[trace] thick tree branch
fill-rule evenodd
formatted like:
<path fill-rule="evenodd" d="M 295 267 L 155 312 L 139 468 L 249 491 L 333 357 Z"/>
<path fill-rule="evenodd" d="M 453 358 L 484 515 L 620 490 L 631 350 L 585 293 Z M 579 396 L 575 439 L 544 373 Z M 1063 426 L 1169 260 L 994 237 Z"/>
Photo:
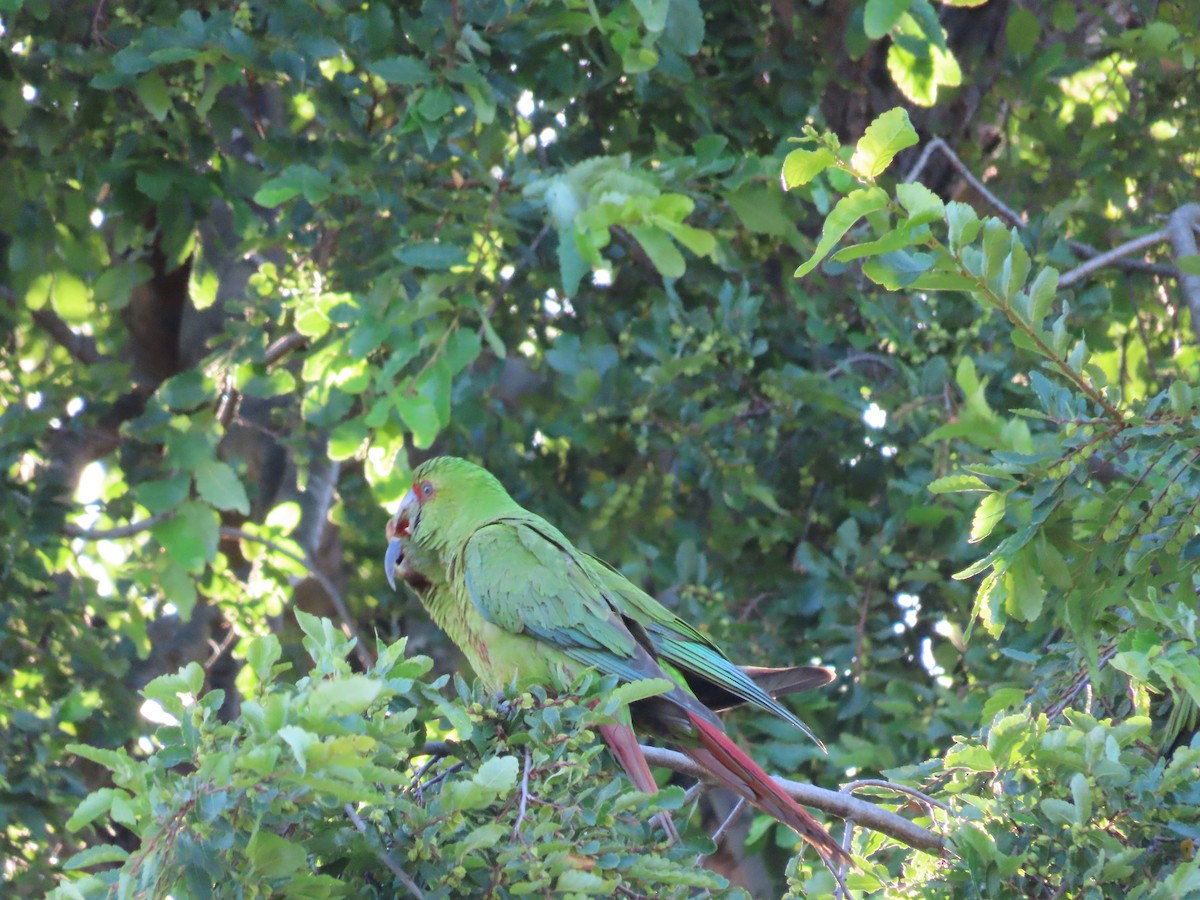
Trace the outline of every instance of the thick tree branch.
<path fill-rule="evenodd" d="M 1190 203 L 1182 206 L 1169 216 L 1167 230 L 1176 263 L 1183 257 L 1188 256 L 1194 257 L 1198 253 L 1194 229 L 1200 220 L 1200 203 Z M 1194 334 L 1200 339 L 1200 275 L 1180 273 L 1180 286 L 1191 315 L 1191 322 Z"/>
<path fill-rule="evenodd" d="M 911 795 L 923 802 L 948 811 L 949 807 L 917 790 L 905 786 L 875 779 L 853 782 L 838 792 L 791 780 L 775 777 L 775 781 L 794 799 L 803 804 L 889 836 L 912 848 L 935 855 L 942 855 L 947 849 L 943 838 L 931 831 L 889 811 L 851 796 L 848 791 L 866 786 L 887 788 Z M 641 749 L 650 765 L 664 768 L 705 781 L 710 777 L 704 769 L 680 752 L 642 744 Z M 438 741 L 425 743 L 416 755 L 450 756 L 455 754 L 454 745 Z"/>
<path fill-rule="evenodd" d="M 846 794 L 776 777 L 775 781 L 794 799 L 803 804 L 889 836 L 914 849 L 936 855 L 946 852 L 945 840 L 933 832 L 879 807 Z M 640 745 L 649 764 L 701 779 L 708 778 L 707 772 L 682 753 L 662 748 Z"/>
<path fill-rule="evenodd" d="M 1115 264 L 1126 257 L 1161 243 L 1168 238 L 1167 229 L 1164 228 L 1143 236 L 1133 239 L 1107 251 L 1102 252 L 1061 276 L 1058 283 L 1060 288 L 1069 286 L 1098 270 Z"/>
<path fill-rule="evenodd" d="M 100 361 L 103 357 L 96 348 L 95 340 L 91 337 L 76 333 L 66 322 L 50 309 L 41 309 L 33 311 L 32 316 L 35 323 L 44 330 L 77 361 L 86 365 L 90 365 Z"/>

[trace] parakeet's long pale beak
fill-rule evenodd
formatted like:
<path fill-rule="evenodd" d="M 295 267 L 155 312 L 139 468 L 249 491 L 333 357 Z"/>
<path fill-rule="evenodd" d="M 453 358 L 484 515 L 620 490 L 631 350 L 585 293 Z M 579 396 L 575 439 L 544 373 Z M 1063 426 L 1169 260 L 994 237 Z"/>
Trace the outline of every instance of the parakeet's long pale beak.
<path fill-rule="evenodd" d="M 397 565 L 401 560 L 403 555 L 403 545 L 400 539 L 393 538 L 389 541 L 385 555 L 385 575 L 390 587 L 394 590 L 396 589 L 395 578 L 395 569 Z"/>
<path fill-rule="evenodd" d="M 411 523 L 417 512 L 419 504 L 415 492 L 410 489 L 403 498 L 397 512 L 387 525 L 388 546 L 385 555 L 385 576 L 390 586 L 395 590 L 395 569 L 402 560 L 404 553 L 403 540 L 410 536 Z"/>

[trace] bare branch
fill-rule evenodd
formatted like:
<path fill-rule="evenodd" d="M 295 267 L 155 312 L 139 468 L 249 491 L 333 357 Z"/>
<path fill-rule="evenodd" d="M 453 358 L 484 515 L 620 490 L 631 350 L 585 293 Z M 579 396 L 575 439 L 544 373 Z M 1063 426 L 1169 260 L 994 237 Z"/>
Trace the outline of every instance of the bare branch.
<path fill-rule="evenodd" d="M 317 581 L 328 595 L 341 620 L 343 632 L 354 641 L 354 649 L 357 657 L 366 670 L 374 666 L 374 660 L 365 646 L 340 592 L 328 577 L 315 566 L 311 559 L 291 551 L 271 539 L 250 533 L 232 526 L 222 526 L 219 531 L 222 537 L 256 542 L 304 566 L 310 577 Z"/>
<path fill-rule="evenodd" d="M 413 880 L 386 851 L 384 847 L 380 846 L 376 849 L 376 855 L 416 900 L 424 900 L 425 895 Z M 367 825 L 350 803 L 346 803 L 344 809 L 357 830 L 365 837 L 369 838 Z"/>
<path fill-rule="evenodd" d="M 1098 270 L 1114 264 L 1123 258 L 1142 251 L 1166 240 L 1168 236 L 1168 230 L 1164 228 L 1138 238 L 1133 239 L 1095 256 L 1061 276 L 1058 283 L 1059 287 L 1069 286 Z"/>
<path fill-rule="evenodd" d="M 739 797 L 728 815 L 725 819 L 712 834 L 711 839 L 715 845 L 719 845 L 728 830 L 742 810 L 746 802 L 744 798 Z M 694 860 L 694 865 L 699 866 L 705 855 L 704 853 L 699 853 Z"/>
<path fill-rule="evenodd" d="M 895 791 L 909 795 L 929 805 L 951 813 L 950 806 L 914 788 L 881 779 L 860 779 L 847 783 L 841 787 L 840 791 L 849 793 L 864 787 L 875 787 Z"/>
<path fill-rule="evenodd" d="M 1198 252 L 1194 229 L 1200 220 L 1200 203 L 1190 203 L 1182 206 L 1169 216 L 1167 229 L 1176 263 L 1184 256 L 1195 256 Z M 1181 273 L 1179 281 L 1181 290 L 1191 314 L 1191 321 L 1194 333 L 1200 340 L 1200 275 Z"/>
<path fill-rule="evenodd" d="M 77 333 L 62 319 L 50 309 L 39 309 L 32 313 L 33 320 L 44 330 L 77 361 L 89 365 L 96 363 L 104 358 L 97 350 L 95 340 L 91 337 Z"/>
<path fill-rule="evenodd" d="M 934 150 L 940 150 L 951 165 L 970 186 L 979 193 L 1008 220 L 1018 227 L 1023 227 L 1027 224 L 1024 217 L 1009 207 L 987 188 L 981 180 L 976 177 L 942 138 L 934 138 L 924 148 L 920 156 L 905 178 L 905 182 L 914 182 L 924 170 Z"/>
<path fill-rule="evenodd" d="M 298 333 L 291 333 L 280 338 L 271 343 L 266 349 L 264 362 L 267 367 L 273 366 L 290 353 L 307 345 L 308 337 Z"/>
<path fill-rule="evenodd" d="M 1173 214 L 1168 227 L 1135 239 L 1103 252 L 1077 241 L 1066 242 L 1076 252 L 1092 258 L 1059 278 L 1059 287 L 1066 287 L 1105 267 L 1116 266 L 1180 280 L 1189 306 L 1193 311 L 1193 323 L 1200 337 L 1200 276 L 1185 276 L 1174 267 L 1159 265 L 1138 259 L 1126 259 L 1131 255 L 1166 240 L 1171 235 L 1176 257 L 1197 253 L 1192 229 L 1200 218 L 1200 204 L 1187 204 Z M 914 182 L 923 172 L 935 150 L 940 151 L 962 178 L 1008 220 L 1019 228 L 1028 225 L 1023 216 L 1005 204 L 976 177 L 942 138 L 935 138 L 928 142 L 906 177 L 905 182 Z"/>
<path fill-rule="evenodd" d="M 71 523 L 64 525 L 64 532 L 68 537 L 81 539 L 89 541 L 114 540 L 128 538 L 150 529 L 159 523 L 169 518 L 173 513 L 159 513 L 129 524 L 106 529 L 85 529 Z"/>
<path fill-rule="evenodd" d="M 944 854 L 946 847 L 943 838 L 931 831 L 882 808 L 844 793 L 832 791 L 807 784 L 776 777 L 775 781 L 789 796 L 803 804 L 887 835 L 914 849 L 936 855 Z M 684 754 L 663 748 L 640 745 L 648 763 L 701 779 L 707 779 L 708 773 Z"/>

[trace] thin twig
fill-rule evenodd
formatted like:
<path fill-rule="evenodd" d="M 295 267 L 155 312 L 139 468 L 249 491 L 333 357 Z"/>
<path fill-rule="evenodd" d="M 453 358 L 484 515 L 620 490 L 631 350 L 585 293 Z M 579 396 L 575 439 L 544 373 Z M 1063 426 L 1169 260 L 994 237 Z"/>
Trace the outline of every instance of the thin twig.
<path fill-rule="evenodd" d="M 943 838 L 931 831 L 874 804 L 860 800 L 847 794 L 816 787 L 812 785 L 775 777 L 774 781 L 790 796 L 800 803 L 882 833 L 914 849 L 936 855 L 942 854 L 946 850 Z M 662 748 L 640 745 L 645 757 L 652 766 L 659 766 L 700 779 L 708 779 L 709 773 L 682 753 Z"/>
<path fill-rule="evenodd" d="M 1179 279 L 1189 302 L 1194 298 L 1196 302 L 1196 309 L 1200 311 L 1200 277 L 1190 289 L 1186 282 L 1187 277 L 1176 268 L 1158 265 L 1141 260 L 1129 260 L 1124 258 L 1153 245 L 1166 241 L 1172 225 L 1180 235 L 1189 230 L 1200 213 L 1200 207 L 1188 213 L 1188 208 L 1197 205 L 1187 204 L 1175 212 L 1168 227 L 1103 252 L 1077 241 L 1066 242 L 1076 252 L 1092 258 L 1059 278 L 1059 287 L 1066 287 L 1102 268 L 1113 265 Z M 923 172 L 935 150 L 940 152 L 968 184 L 979 193 L 1010 222 L 1021 229 L 1028 224 L 1023 216 L 1008 206 L 986 187 L 942 138 L 935 138 L 927 144 L 906 177 L 906 182 L 914 182 Z M 1197 332 L 1200 336 L 1200 315 L 1195 315 Z M 1181 252 L 1177 245 L 1175 256 L 1190 255 L 1186 250 Z"/>
<path fill-rule="evenodd" d="M 525 839 L 521 832 L 521 828 L 526 814 L 528 798 L 528 785 L 531 761 L 530 749 L 527 744 L 525 749 L 523 773 L 520 785 L 520 798 L 517 817 L 513 829 L 513 836 L 525 843 Z"/>
<path fill-rule="evenodd" d="M 735 820 L 742 810 L 746 802 L 744 798 L 739 797 L 730 812 L 725 819 L 712 834 L 711 839 L 715 846 L 719 846 L 721 841 Z M 701 853 L 696 856 L 693 866 L 699 866 L 704 858 L 706 854 Z"/>
<path fill-rule="evenodd" d="M 203 667 L 206 671 L 210 671 L 212 667 L 221 658 L 232 643 L 237 634 L 236 630 L 232 627 L 228 627 L 226 635 L 219 646 L 213 641 L 209 641 L 213 651 L 209 659 L 204 663 Z"/>
<path fill-rule="evenodd" d="M 948 805 L 914 788 L 881 779 L 861 779 L 847 783 L 840 788 L 841 792 L 851 792 L 864 787 L 874 787 L 892 790 L 909 795 L 929 805 L 950 813 L 951 809 Z"/>
<path fill-rule="evenodd" d="M 229 526 L 222 526 L 219 533 L 223 537 L 256 542 L 304 566 L 310 577 L 317 581 L 329 597 L 341 621 L 343 632 L 352 640 L 356 656 L 365 669 L 370 669 L 374 664 L 374 660 L 365 645 L 352 618 L 341 594 L 329 578 L 317 568 L 311 559 L 288 550 L 273 540 L 247 532 L 240 528 Z"/>
<path fill-rule="evenodd" d="M 141 520 L 124 525 L 106 529 L 85 529 L 72 523 L 64 524 L 63 531 L 68 537 L 81 539 L 89 541 L 114 540 L 127 538 L 148 530 L 170 517 L 174 513 L 158 513 Z"/>
<path fill-rule="evenodd" d="M 1019 227 L 1023 227 L 1026 223 L 1024 217 L 1009 207 L 987 188 L 981 180 L 976 177 L 942 138 L 935 138 L 926 145 L 917 161 L 910 170 L 905 180 L 907 182 L 914 182 L 921 174 L 928 162 L 934 150 L 940 150 L 954 169 L 979 193 L 1008 220 Z"/>
<path fill-rule="evenodd" d="M 376 850 L 376 855 L 416 900 L 424 900 L 425 895 L 413 880 L 387 852 L 381 844 Z M 369 838 L 367 825 L 350 803 L 346 803 L 344 809 L 358 831 L 365 837 Z"/>

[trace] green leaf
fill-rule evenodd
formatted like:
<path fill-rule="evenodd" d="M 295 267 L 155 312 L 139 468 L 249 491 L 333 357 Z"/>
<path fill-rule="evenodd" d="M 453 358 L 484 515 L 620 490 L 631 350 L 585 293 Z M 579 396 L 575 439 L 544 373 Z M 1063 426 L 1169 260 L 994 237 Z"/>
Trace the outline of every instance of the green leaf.
<path fill-rule="evenodd" d="M 504 755 L 487 759 L 479 768 L 471 779 L 475 785 L 497 796 L 503 795 L 512 791 L 516 784 L 519 765 L 516 757 L 511 755 Z"/>
<path fill-rule="evenodd" d="M 559 877 L 555 887 L 556 895 L 562 896 L 569 894 L 612 894 L 616 883 L 615 879 L 606 879 L 596 872 L 582 869 L 567 869 Z"/>
<path fill-rule="evenodd" d="M 92 318 L 91 293 L 83 281 L 70 272 L 61 270 L 54 273 L 50 294 L 50 302 L 55 312 L 69 324 L 81 324 L 87 322 Z"/>
<path fill-rule="evenodd" d="M 904 13 L 908 11 L 913 0 L 867 0 L 863 16 L 863 25 L 866 36 L 872 40 L 878 40 L 886 36 Z"/>
<path fill-rule="evenodd" d="M 264 183 L 254 195 L 254 202 L 262 206 L 276 207 L 300 195 L 311 204 L 316 205 L 327 199 L 332 191 L 332 183 L 329 177 L 308 164 L 293 164 L 284 169 L 280 174 Z"/>
<path fill-rule="evenodd" d="M 415 446 L 422 449 L 430 447 L 441 429 L 441 420 L 435 403 L 426 395 L 419 393 L 411 395 L 402 390 L 392 391 L 391 398 L 394 406 L 406 426 L 412 433 Z"/>
<path fill-rule="evenodd" d="M 868 260 L 863 266 L 863 273 L 872 280 L 890 290 L 900 290 L 910 286 L 924 274 L 935 263 L 935 257 L 931 254 L 898 250 L 884 253 Z"/>
<path fill-rule="evenodd" d="M 1012 236 L 1008 227 L 998 218 L 990 217 L 983 224 L 983 245 L 985 264 L 983 276 L 990 281 L 997 278 L 1000 274 L 1009 255 Z"/>
<path fill-rule="evenodd" d="M 382 690 L 382 683 L 365 675 L 355 674 L 322 681 L 317 685 L 308 699 L 308 710 L 318 718 L 326 718 L 330 716 L 351 715 L 363 712 L 376 700 Z"/>
<path fill-rule="evenodd" d="M 1014 4 L 1011 8 L 1005 30 L 1008 51 L 1017 56 L 1025 56 L 1031 53 L 1036 46 L 1040 35 L 1040 24 L 1036 15 L 1024 7 Z"/>
<path fill-rule="evenodd" d="M 842 237 L 859 219 L 868 214 L 886 208 L 889 201 L 887 194 L 879 188 L 873 187 L 854 191 L 840 200 L 825 221 L 820 239 L 811 257 L 795 270 L 794 277 L 799 278 L 807 274 L 821 262 Z"/>
<path fill-rule="evenodd" d="M 667 693 L 676 686 L 671 680 L 660 678 L 650 678 L 619 685 L 605 696 L 605 705 L 611 708 L 628 705 L 634 702 Z"/>
<path fill-rule="evenodd" d="M 501 843 L 510 834 L 510 828 L 495 822 L 490 822 L 482 825 L 474 829 L 461 841 L 457 844 L 455 852 L 462 858 L 476 851 L 490 849 Z"/>
<path fill-rule="evenodd" d="M 1011 237 L 1010 251 L 1002 267 L 1000 281 L 1000 291 L 1004 298 L 1011 301 L 1024 285 L 1031 268 L 1031 263 L 1029 255 L 1018 233 L 1014 227 Z"/>
<path fill-rule="evenodd" d="M 875 241 L 848 246 L 838 251 L 833 257 L 834 261 L 841 262 L 847 262 L 861 258 L 891 253 L 909 246 L 913 241 L 913 235 L 910 228 L 905 227 L 888 231 Z"/>
<path fill-rule="evenodd" d="M 209 562 L 215 558 L 219 541 L 219 518 L 213 508 L 207 504 L 189 500 L 180 505 L 175 515 L 154 525 L 151 532 L 172 559 L 192 574 L 200 574 Z"/>
<path fill-rule="evenodd" d="M 319 742 L 318 738 L 313 734 L 296 725 L 288 725 L 279 729 L 278 736 L 289 746 L 301 772 L 305 772 L 307 768 L 307 752 L 310 746 Z"/>
<path fill-rule="evenodd" d="M 862 177 L 872 179 L 884 172 L 898 152 L 917 143 L 918 137 L 904 108 L 897 107 L 877 117 L 867 128 L 862 138 L 857 142 L 855 151 L 850 161 L 851 168 Z"/>
<path fill-rule="evenodd" d="M 1092 789 L 1088 781 L 1087 776 L 1080 772 L 1076 772 L 1071 778 L 1070 785 L 1073 803 L 1077 811 L 1076 824 L 1082 826 L 1090 820 L 1092 812 Z"/>
<path fill-rule="evenodd" d="M 772 185 L 747 183 L 729 194 L 727 198 L 731 206 L 746 229 L 754 233 L 781 236 L 786 235 L 795 228 L 791 218 L 783 209 L 783 193 Z"/>
<path fill-rule="evenodd" d="M 118 790 L 111 788 L 100 788 L 87 795 L 79 804 L 66 823 L 66 828 L 72 832 L 76 832 L 93 821 L 100 816 L 108 812 L 111 807 L 114 798 L 118 795 Z"/>
<path fill-rule="evenodd" d="M 1035 326 L 1039 326 L 1042 320 L 1048 315 L 1053 302 L 1056 297 L 1059 277 L 1058 271 L 1047 266 L 1039 272 L 1030 288 L 1031 306 L 1031 314 L 1030 323 Z"/>
<path fill-rule="evenodd" d="M 270 683 L 273 665 L 279 660 L 282 654 L 282 648 L 278 637 L 272 634 L 255 636 L 246 653 L 246 660 L 255 674 L 260 684 Z"/>
<path fill-rule="evenodd" d="M 983 498 L 977 508 L 973 518 L 968 543 L 978 543 L 990 535 L 994 528 L 1003 518 L 1006 506 L 1006 493 L 992 493 Z"/>
<path fill-rule="evenodd" d="M 982 224 L 974 209 L 967 204 L 957 201 L 953 201 L 945 205 L 948 227 L 948 238 L 951 249 L 956 252 L 973 242 L 978 234 Z"/>
<path fill-rule="evenodd" d="M 151 267 L 142 262 L 127 262 L 110 266 L 94 283 L 93 297 L 95 304 L 106 304 L 114 311 L 125 307 L 134 288 L 148 280 L 152 275 Z"/>
<path fill-rule="evenodd" d="M 647 30 L 652 33 L 657 33 L 664 30 L 670 5 L 670 0 L 633 0 L 633 5 L 640 15 Z"/>
<path fill-rule="evenodd" d="M 213 457 L 201 462 L 193 472 L 197 491 L 200 497 L 218 509 L 235 511 L 248 516 L 250 509 L 249 500 L 244 487 L 233 468 L 228 464 Z"/>
<path fill-rule="evenodd" d="M 328 445 L 328 453 L 331 459 L 341 461 L 356 457 L 365 447 L 369 438 L 369 428 L 360 416 L 343 422 L 334 428 L 330 435 Z"/>
<path fill-rule="evenodd" d="M 368 68 L 371 72 L 390 84 L 409 85 L 423 85 L 432 81 L 433 74 L 428 65 L 416 57 L 401 55 L 397 55 L 368 64 Z"/>
<path fill-rule="evenodd" d="M 944 493 L 982 491 L 991 493 L 992 489 L 983 480 L 973 475 L 960 473 L 937 478 L 927 486 L 931 493 L 940 494 Z"/>
<path fill-rule="evenodd" d="M 259 829 L 246 845 L 246 854 L 253 866 L 256 874 L 266 879 L 284 878 L 301 873 L 308 874 L 307 854 L 304 848 L 271 832 Z"/>
<path fill-rule="evenodd" d="M 1071 825 L 1076 823 L 1077 811 L 1072 803 L 1055 798 L 1045 798 L 1039 804 L 1043 812 L 1050 821 L 1059 825 Z"/>
<path fill-rule="evenodd" d="M 159 122 L 163 122 L 172 108 L 172 103 L 165 84 L 160 76 L 154 72 L 145 75 L 136 82 L 135 93 L 152 116 Z"/>
<path fill-rule="evenodd" d="M 1025 701 L 1026 692 L 1019 688 L 998 688 L 991 691 L 980 715 L 980 724 L 986 727 L 992 723 L 996 716 L 1001 712 L 1020 705 Z"/>
<path fill-rule="evenodd" d="M 972 744 L 963 744 L 955 747 L 946 753 L 944 760 L 945 769 L 961 768 L 977 772 L 995 772 L 996 764 L 991 754 L 986 747 Z"/>
<path fill-rule="evenodd" d="M 667 220 L 661 217 L 655 217 L 655 223 L 697 256 L 704 256 L 711 255 L 716 247 L 716 239 L 710 232 L 679 222 Z"/>
<path fill-rule="evenodd" d="M 686 264 L 682 255 L 666 232 L 654 225 L 629 225 L 628 230 L 641 246 L 660 275 L 665 278 L 680 278 L 686 270 Z"/>
<path fill-rule="evenodd" d="M 198 369 L 188 369 L 167 379 L 159 386 L 158 396 L 167 407 L 175 411 L 186 412 L 193 410 L 213 399 L 211 389 L 203 372 Z"/>
<path fill-rule="evenodd" d="M 1040 573 L 1037 570 L 1032 554 L 1023 551 L 1010 565 L 1005 576 L 1007 595 L 1005 606 L 1006 611 L 1016 618 L 1029 622 L 1036 621 L 1041 615 L 1045 599 L 1045 591 Z"/>
<path fill-rule="evenodd" d="M 905 224 L 911 228 L 943 219 L 945 215 L 945 205 L 941 199 L 928 188 L 917 182 L 899 184 L 896 188 L 897 199 L 909 214 L 909 219 Z"/>
<path fill-rule="evenodd" d="M 575 239 L 573 229 L 563 229 L 558 232 L 557 250 L 563 293 L 568 298 L 576 296 L 583 277 L 590 270 L 588 265 L 580 253 Z"/>
<path fill-rule="evenodd" d="M 820 147 L 814 150 L 797 149 L 790 152 L 784 159 L 781 176 L 783 189 L 787 190 L 808 184 L 819 174 L 835 164 L 836 156 L 827 147 Z"/>
<path fill-rule="evenodd" d="M 180 564 L 167 557 L 158 574 L 158 584 L 165 599 L 176 607 L 177 614 L 182 621 L 189 622 L 198 597 L 195 578 Z"/>
<path fill-rule="evenodd" d="M 451 111 L 454 105 L 453 96 L 447 89 L 439 86 L 427 90 L 421 98 L 416 107 L 420 115 L 428 121 L 432 122 L 441 119 Z"/>
<path fill-rule="evenodd" d="M 73 855 L 63 865 L 64 871 L 73 871 L 107 863 L 122 862 L 128 858 L 129 854 L 124 848 L 110 844 L 95 844 Z"/>
<path fill-rule="evenodd" d="M 413 267 L 435 270 L 448 270 L 455 266 L 464 264 L 467 258 L 462 249 L 453 245 L 436 242 L 420 242 L 405 245 L 394 253 L 398 260 Z"/>

